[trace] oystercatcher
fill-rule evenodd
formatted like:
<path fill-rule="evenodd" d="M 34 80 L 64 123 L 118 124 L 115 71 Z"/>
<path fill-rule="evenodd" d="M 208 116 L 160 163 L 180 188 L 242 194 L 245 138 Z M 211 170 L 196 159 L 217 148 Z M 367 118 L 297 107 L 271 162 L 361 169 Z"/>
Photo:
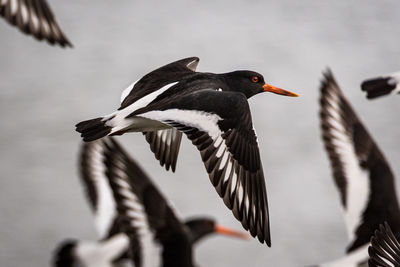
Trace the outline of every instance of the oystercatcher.
<path fill-rule="evenodd" d="M 266 189 L 256 134 L 254 130 L 247 98 L 262 92 L 271 92 L 288 96 L 298 96 L 292 93 L 265 83 L 262 75 L 251 71 L 237 71 L 221 74 L 194 72 L 200 59 L 193 57 L 173 62 L 146 75 L 123 92 L 121 107 L 115 112 L 107 116 L 77 123 L 76 129 L 82 136 L 84 141 L 92 141 L 108 135 L 120 135 L 130 131 L 152 132 L 150 137 L 152 148 L 161 164 L 175 162 L 179 150 L 180 132 L 184 132 L 200 152 L 211 181 L 229 209 L 233 210 L 234 215 L 250 233 L 253 237 L 257 236 L 260 242 L 266 242 L 270 247 L 270 236 Z"/>
<path fill-rule="evenodd" d="M 378 230 L 377 228 L 374 235 L 371 239 L 371 246 L 367 249 L 370 257 L 368 263 L 370 267 L 395 267 L 400 266 L 400 245 L 399 240 L 392 232 L 390 227 L 386 221 L 384 225 L 380 225 Z"/>
<path fill-rule="evenodd" d="M 367 98 L 369 99 L 373 99 L 382 96 L 392 94 L 396 94 L 400 93 L 400 71 L 394 73 L 383 76 L 370 79 L 363 81 L 361 85 L 361 89 L 367 93 Z"/>
<path fill-rule="evenodd" d="M 0 15 L 4 17 L 9 23 L 18 27 L 24 33 L 33 35 L 36 39 L 40 40 L 45 39 L 50 45 L 59 44 L 62 48 L 67 46 L 72 47 L 72 45 L 62 31 L 57 22 L 49 6 L 45 0 L 0 0 Z"/>
<path fill-rule="evenodd" d="M 81 165 L 80 172 L 90 205 L 94 212 L 97 229 L 100 237 L 100 241 L 94 242 L 87 241 L 69 240 L 62 242 L 57 251 L 53 261 L 55 266 L 75 266 L 80 263 L 84 266 L 113 266 L 113 264 L 120 264 L 131 256 L 136 266 L 153 266 L 154 260 L 161 263 L 166 267 L 168 262 L 174 266 L 191 266 L 192 256 L 192 246 L 201 238 L 212 233 L 217 233 L 244 238 L 245 234 L 217 225 L 213 219 L 204 217 L 187 220 L 184 224 L 176 217 L 166 200 L 161 194 L 138 164 L 127 155 L 116 141 L 106 138 L 106 139 L 83 144 L 80 159 Z M 161 244 L 162 256 L 156 253 Z M 174 242 L 170 247 L 166 246 Z"/>
<path fill-rule="evenodd" d="M 329 69 L 325 74 L 320 89 L 321 93 L 320 104 L 320 117 L 323 141 L 331 163 L 334 180 L 340 194 L 341 203 L 343 207 L 348 234 L 350 241 L 345 257 L 333 262 L 329 266 L 341 266 L 345 263 L 351 266 L 368 262 L 367 248 L 371 237 L 380 224 L 386 221 L 395 227 L 397 233 L 400 229 L 400 212 L 395 189 L 394 176 L 387 161 L 375 142 L 347 100 Z"/>

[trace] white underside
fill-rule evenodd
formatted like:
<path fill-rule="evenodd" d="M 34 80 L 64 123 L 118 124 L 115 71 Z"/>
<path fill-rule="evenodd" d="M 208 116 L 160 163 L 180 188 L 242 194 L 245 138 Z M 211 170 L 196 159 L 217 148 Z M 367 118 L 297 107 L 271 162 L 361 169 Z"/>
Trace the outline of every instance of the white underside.
<path fill-rule="evenodd" d="M 128 237 L 123 233 L 119 233 L 106 240 L 102 242 L 80 242 L 76 248 L 75 252 L 80 261 L 82 262 L 84 267 L 114 267 L 113 261 L 125 252 L 129 247 L 130 242 Z"/>

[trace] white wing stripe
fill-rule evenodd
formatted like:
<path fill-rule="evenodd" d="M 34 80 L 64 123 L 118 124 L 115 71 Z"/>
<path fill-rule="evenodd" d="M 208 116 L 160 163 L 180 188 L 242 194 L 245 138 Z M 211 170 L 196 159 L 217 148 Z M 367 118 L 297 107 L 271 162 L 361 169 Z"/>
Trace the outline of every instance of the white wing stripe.
<path fill-rule="evenodd" d="M 169 110 L 159 111 L 160 110 L 151 111 L 138 115 L 138 116 L 146 118 L 163 122 L 168 121 L 173 121 L 184 125 L 189 127 L 193 127 L 205 132 L 215 141 L 222 133 L 217 123 L 221 118 L 220 116 L 202 111 L 192 110 L 168 109 Z"/>
<path fill-rule="evenodd" d="M 225 169 L 224 168 L 228 159 L 230 153 L 226 151 L 225 152 L 222 158 L 221 162 L 219 166 L 219 170 Z"/>
<path fill-rule="evenodd" d="M 97 196 L 97 208 L 94 213 L 95 213 L 95 224 L 98 232 L 101 238 L 106 236 L 111 225 L 116 215 L 114 198 L 109 184 L 106 176 L 105 175 L 105 169 L 103 161 L 103 156 L 102 147 L 97 143 L 92 146 L 88 153 L 89 163 L 90 169 L 90 181 L 87 182 L 92 182 L 95 187 L 96 192 Z"/>
<path fill-rule="evenodd" d="M 346 200 L 345 219 L 346 221 L 348 234 L 351 241 L 354 238 L 356 229 L 362 222 L 362 215 L 368 203 L 370 188 L 369 173 L 360 167 L 354 146 L 353 141 L 344 127 L 342 123 L 340 112 L 338 107 L 340 99 L 336 92 L 332 92 L 327 100 L 330 105 L 327 105 L 327 111 L 329 115 L 328 120 L 329 124 L 334 127 L 328 130 L 334 138 L 331 140 L 334 146 L 335 152 L 340 156 L 340 160 L 346 179 L 347 186 L 346 189 Z"/>
<path fill-rule="evenodd" d="M 120 98 L 120 102 L 122 103 L 125 99 L 131 92 L 136 83 L 141 79 L 139 79 L 137 80 L 131 84 L 125 89 L 123 91 Z"/>
<path fill-rule="evenodd" d="M 155 239 L 154 235 L 150 229 L 148 222 L 147 214 L 145 212 L 142 204 L 133 192 L 126 187 L 122 186 L 119 192 L 126 198 L 123 203 L 124 203 L 126 207 L 130 208 L 126 214 L 131 220 L 130 224 L 137 230 L 138 238 L 141 245 L 142 265 L 145 266 L 159 266 L 160 260 L 155 243 Z M 126 174 L 123 176 L 117 175 L 117 184 L 121 185 L 126 185 L 126 181 L 127 179 Z M 127 204 L 128 200 L 132 203 Z"/>
<path fill-rule="evenodd" d="M 113 133 L 123 129 L 129 126 L 133 122 L 129 119 L 126 119 L 126 117 L 136 110 L 145 107 L 155 99 L 161 94 L 177 83 L 176 81 L 172 83 L 168 84 L 161 88 L 139 99 L 135 102 L 123 109 L 115 112 L 111 114 L 104 117 L 103 120 L 107 126 L 113 127 L 112 132 Z"/>
<path fill-rule="evenodd" d="M 227 182 L 231 174 L 232 170 L 232 164 L 231 160 L 229 160 L 228 165 L 226 169 L 225 174 L 223 181 L 225 184 L 226 180 Z"/>

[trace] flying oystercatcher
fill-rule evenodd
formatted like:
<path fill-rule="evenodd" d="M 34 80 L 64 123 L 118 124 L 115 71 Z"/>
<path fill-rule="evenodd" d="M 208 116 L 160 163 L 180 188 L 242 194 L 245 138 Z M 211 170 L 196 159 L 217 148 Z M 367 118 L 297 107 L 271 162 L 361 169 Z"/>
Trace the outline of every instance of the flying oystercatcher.
<path fill-rule="evenodd" d="M 237 71 L 221 74 L 194 72 L 200 59 L 193 57 L 174 62 L 149 73 L 124 91 L 121 98 L 121 107 L 115 112 L 107 116 L 77 123 L 76 129 L 82 136 L 84 141 L 92 141 L 108 135 L 120 135 L 130 131 L 145 132 L 147 139 L 161 164 L 171 165 L 173 169 L 178 154 L 181 132 L 185 133 L 200 152 L 211 181 L 229 209 L 233 210 L 234 215 L 250 233 L 253 237 L 257 236 L 260 242 L 265 242 L 270 246 L 270 236 L 267 197 L 257 138 L 252 123 L 251 115 L 247 99 L 256 94 L 263 92 L 271 92 L 288 96 L 298 96 L 292 93 L 265 83 L 262 75 L 252 71 Z"/>
<path fill-rule="evenodd" d="M 320 90 L 320 117 L 323 141 L 330 160 L 335 184 L 339 191 L 350 242 L 348 246 L 346 256 L 322 266 L 356 266 L 367 263 L 368 257 L 367 250 L 372 234 L 385 220 L 395 227 L 396 232 L 400 234 L 400 212 L 396 194 L 394 176 L 387 161 L 375 142 L 353 109 L 335 80 L 329 69 L 324 75 Z"/>
<path fill-rule="evenodd" d="M 371 246 L 367 249 L 370 257 L 368 263 L 370 267 L 395 267 L 400 266 L 400 245 L 399 240 L 393 233 L 390 227 L 386 221 L 384 225 L 380 225 L 379 229 L 376 230 L 374 235 L 371 239 Z"/>
<path fill-rule="evenodd" d="M 394 73 L 370 79 L 363 81 L 361 85 L 362 91 L 365 91 L 367 94 L 367 98 L 369 99 L 373 99 L 382 96 L 392 94 L 396 94 L 400 93 L 400 71 Z"/>
<path fill-rule="evenodd" d="M 127 155 L 117 142 L 108 137 L 102 140 L 83 144 L 80 157 L 81 167 L 80 172 L 90 205 L 95 215 L 95 220 L 100 239 L 96 242 L 72 240 L 64 241 L 58 248 L 54 260 L 54 266 L 75 266 L 79 264 L 86 266 L 115 266 L 131 258 L 136 266 L 193 266 L 192 247 L 197 241 L 211 233 L 218 233 L 242 238 L 246 238 L 245 234 L 217 225 L 213 219 L 202 217 L 190 219 L 183 223 L 177 217 L 165 199 L 138 164 Z M 162 252 L 158 253 L 161 247 Z"/>
<path fill-rule="evenodd" d="M 0 0 L 0 15 L 4 17 L 9 23 L 18 27 L 24 33 L 33 35 L 36 39 L 40 40 L 44 39 L 51 45 L 57 44 L 63 47 L 67 46 L 72 47 L 72 45 L 60 28 L 46 0 Z"/>

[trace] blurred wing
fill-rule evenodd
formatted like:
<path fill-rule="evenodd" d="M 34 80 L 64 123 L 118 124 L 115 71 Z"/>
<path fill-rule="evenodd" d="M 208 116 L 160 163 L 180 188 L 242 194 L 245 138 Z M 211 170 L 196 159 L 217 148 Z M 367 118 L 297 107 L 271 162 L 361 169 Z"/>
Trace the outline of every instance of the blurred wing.
<path fill-rule="evenodd" d="M 214 90 L 201 90 L 182 97 L 158 110 L 150 111 L 135 115 L 157 120 L 174 127 L 185 133 L 192 142 L 199 150 L 212 183 L 228 208 L 232 210 L 234 215 L 242 224 L 245 229 L 250 231 L 253 237 L 257 236 L 261 243 L 266 242 L 270 247 L 269 216 L 265 183 L 257 140 L 252 124 L 250 111 L 247 100 L 244 95 L 232 92 L 221 92 Z"/>
<path fill-rule="evenodd" d="M 370 267 L 376 267 L 374 266 L 385 267 L 393 267 L 400 266 L 400 243 L 396 238 L 391 230 L 390 226 L 385 222 L 385 226 L 380 225 L 379 230 L 375 230 L 375 235 L 371 239 L 371 245 L 368 250 L 370 258 L 368 263 Z"/>
<path fill-rule="evenodd" d="M 382 96 L 392 94 L 396 94 L 400 93 L 400 72 L 398 72 L 387 75 L 370 79 L 363 81 L 361 85 L 362 91 L 365 91 L 367 94 L 367 98 L 369 99 L 373 99 Z"/>
<path fill-rule="evenodd" d="M 101 142 L 95 141 L 97 142 L 82 143 L 80 155 L 80 176 L 83 183 L 90 206 L 94 214 L 96 227 L 101 239 L 109 236 L 115 232 L 116 222 L 117 216 L 115 204 L 111 188 L 106 175 L 106 168 L 104 162 L 104 148 Z"/>
<path fill-rule="evenodd" d="M 33 35 L 38 40 L 46 39 L 51 44 L 58 44 L 63 47 L 68 46 L 72 47 L 72 45 L 63 33 L 58 24 L 50 8 L 45 0 L 0 0 L 0 15 L 4 17 L 10 24 L 15 25 L 24 33 Z"/>
<path fill-rule="evenodd" d="M 321 85 L 320 116 L 323 140 L 330 160 L 334 178 L 341 197 L 341 202 L 344 209 L 348 233 L 352 244 L 348 249 L 349 251 L 368 243 L 370 237 L 377 226 L 385 220 L 398 219 L 399 215 L 397 200 L 394 188 L 394 179 L 388 163 L 346 99 L 329 69 L 325 74 Z M 398 209 L 390 212 L 387 207 L 388 202 Z"/>
<path fill-rule="evenodd" d="M 136 162 L 132 160 L 116 141 L 111 138 L 106 138 L 101 141 L 105 151 L 105 161 L 107 168 L 107 175 L 112 188 L 119 215 L 123 219 L 122 223 L 125 231 L 131 239 L 131 245 L 135 266 L 159 266 L 156 262 L 160 262 L 156 241 L 163 243 L 165 239 L 176 232 L 184 233 L 183 227 L 164 198 Z"/>

